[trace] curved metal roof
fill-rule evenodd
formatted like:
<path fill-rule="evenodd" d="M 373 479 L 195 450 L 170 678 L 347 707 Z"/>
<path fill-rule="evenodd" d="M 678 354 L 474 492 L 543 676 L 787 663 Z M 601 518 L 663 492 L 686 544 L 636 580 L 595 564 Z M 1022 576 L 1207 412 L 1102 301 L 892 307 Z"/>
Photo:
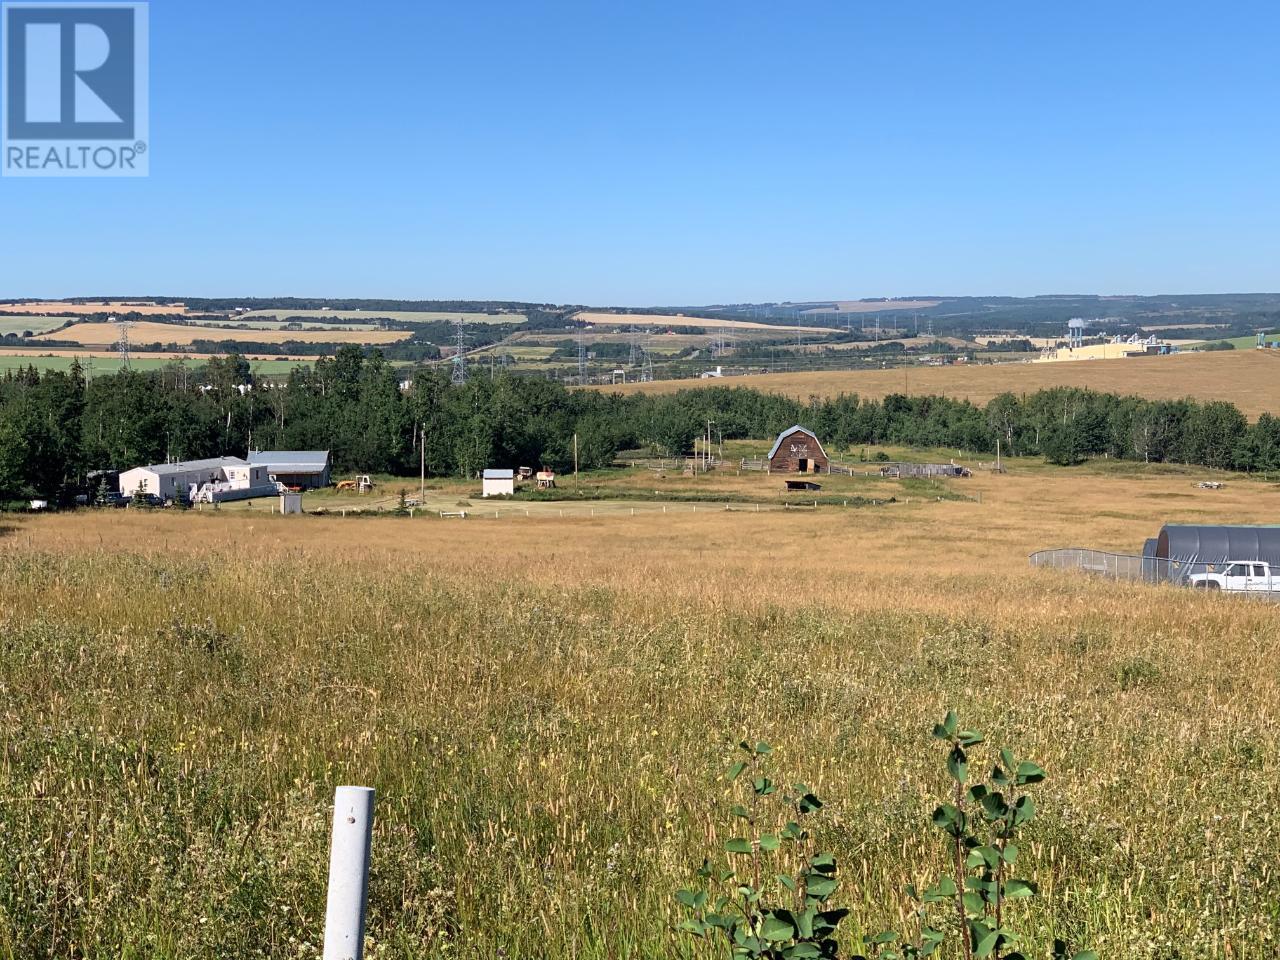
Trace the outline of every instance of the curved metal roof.
<path fill-rule="evenodd" d="M 1280 526 L 1220 526 L 1198 525 L 1167 525 L 1160 530 L 1155 554 L 1158 558 L 1182 562 L 1217 563 L 1236 561 L 1261 560 L 1280 567 Z"/>
<path fill-rule="evenodd" d="M 827 456 L 823 447 L 820 441 L 813 432 L 799 425 L 795 425 L 779 434 L 779 435 L 769 452 L 766 459 L 772 459 L 777 453 L 785 438 L 796 432 L 801 432 L 805 434 L 818 444 L 819 449 L 824 457 Z"/>

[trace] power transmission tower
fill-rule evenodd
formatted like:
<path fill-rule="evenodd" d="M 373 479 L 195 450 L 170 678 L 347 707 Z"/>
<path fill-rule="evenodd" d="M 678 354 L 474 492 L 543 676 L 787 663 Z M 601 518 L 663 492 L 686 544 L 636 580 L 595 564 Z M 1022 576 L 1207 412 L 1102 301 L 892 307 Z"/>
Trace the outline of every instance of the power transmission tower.
<path fill-rule="evenodd" d="M 116 322 L 119 333 L 116 348 L 120 356 L 123 369 L 130 370 L 130 353 L 129 330 L 133 322 L 122 317 L 118 322 L 113 318 L 108 322 Z"/>
<path fill-rule="evenodd" d="M 642 358 L 642 368 L 640 378 L 640 382 L 653 382 L 654 376 L 652 357 L 650 347 L 650 339 L 646 336 L 641 348 Z"/>
<path fill-rule="evenodd" d="M 452 363 L 452 384 L 461 386 L 467 382 L 468 376 L 465 357 L 466 345 L 468 338 L 465 331 L 466 327 L 466 322 L 460 319 L 454 323 L 455 329 L 455 353 Z"/>
<path fill-rule="evenodd" d="M 585 385 L 587 381 L 588 360 L 585 336 L 581 331 L 578 335 L 578 379 L 579 385 Z"/>

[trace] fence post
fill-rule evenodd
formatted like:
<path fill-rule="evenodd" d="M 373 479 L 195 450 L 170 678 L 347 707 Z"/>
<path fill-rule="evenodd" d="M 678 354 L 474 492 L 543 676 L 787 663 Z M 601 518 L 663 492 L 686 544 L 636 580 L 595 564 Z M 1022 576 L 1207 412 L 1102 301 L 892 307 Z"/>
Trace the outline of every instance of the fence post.
<path fill-rule="evenodd" d="M 334 813 L 323 954 L 323 960 L 362 960 L 374 802 L 373 788 L 354 786 L 340 786 L 335 790 Z"/>

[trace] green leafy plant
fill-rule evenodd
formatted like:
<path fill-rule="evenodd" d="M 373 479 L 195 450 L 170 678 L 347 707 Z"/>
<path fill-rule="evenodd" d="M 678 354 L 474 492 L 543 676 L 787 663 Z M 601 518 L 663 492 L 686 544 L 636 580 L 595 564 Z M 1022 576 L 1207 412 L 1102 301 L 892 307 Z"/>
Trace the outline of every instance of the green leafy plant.
<path fill-rule="evenodd" d="M 947 837 L 952 872 L 923 890 L 911 885 L 905 891 L 913 903 L 914 931 L 907 937 L 888 931 L 870 939 L 878 960 L 916 960 L 933 955 L 955 938 L 965 960 L 1026 960 L 1019 947 L 1021 939 L 1011 925 L 1013 907 L 1038 895 L 1035 883 L 1018 875 L 1022 861 L 1018 840 L 1038 812 L 1030 789 L 1046 780 L 1046 772 L 1032 761 L 1018 760 L 1009 749 L 997 750 L 986 779 L 980 777 L 974 751 L 986 742 L 980 731 L 961 728 L 957 714 L 950 710 L 932 734 L 947 747 L 946 768 L 954 786 L 950 800 L 934 809 L 931 823 Z M 1097 960 L 1091 950 L 1071 954 L 1065 941 L 1055 941 L 1052 960 Z"/>
<path fill-rule="evenodd" d="M 1020 875 L 1023 862 L 1019 840 L 1038 813 L 1032 790 L 1046 779 L 1046 772 L 1034 762 L 1017 759 L 1009 749 L 1000 749 L 984 761 L 976 751 L 986 743 L 980 730 L 962 729 L 957 715 L 951 710 L 932 733 L 947 749 L 945 765 L 952 784 L 951 796 L 932 812 L 932 825 L 945 835 L 948 870 L 925 889 L 910 884 L 905 891 L 912 903 L 912 924 L 908 932 L 887 931 L 865 939 L 875 960 L 917 960 L 943 954 L 971 960 L 1026 960 L 1013 921 L 1014 908 L 1038 895 L 1036 884 Z M 836 861 L 830 853 L 820 852 L 806 823 L 823 804 L 803 783 L 782 789 L 763 772 L 772 750 L 766 743 L 740 743 L 742 754 L 725 775 L 740 795 L 730 810 L 741 830 L 724 843 L 725 864 L 705 860 L 698 874 L 705 886 L 677 892 L 677 899 L 689 914 L 678 929 L 728 948 L 730 957 L 775 960 L 840 957 L 836 930 L 849 911 L 829 905 L 838 888 Z M 1065 940 L 1055 940 L 1051 960 L 1098 960 L 1093 951 L 1072 952 Z M 869 960 L 859 954 L 849 960 Z"/>
<path fill-rule="evenodd" d="M 824 804 L 804 783 L 782 787 L 765 774 L 766 760 L 773 752 L 767 743 L 740 743 L 743 755 L 725 774 L 737 794 L 731 809 L 737 834 L 723 844 L 725 859 L 720 864 L 705 860 L 698 874 L 705 886 L 677 892 L 677 900 L 689 913 L 679 928 L 693 936 L 717 942 L 728 950 L 730 958 L 764 958 L 768 960 L 800 960 L 839 957 L 835 931 L 849 911 L 831 908 L 828 902 L 838 889 L 836 860 L 830 853 L 818 852 L 811 830 L 805 825 Z"/>

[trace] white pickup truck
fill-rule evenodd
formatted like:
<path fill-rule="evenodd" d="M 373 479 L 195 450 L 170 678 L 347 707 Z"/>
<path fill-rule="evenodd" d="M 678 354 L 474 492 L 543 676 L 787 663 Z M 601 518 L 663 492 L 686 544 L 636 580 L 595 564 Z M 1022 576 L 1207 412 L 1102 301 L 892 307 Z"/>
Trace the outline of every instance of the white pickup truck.
<path fill-rule="evenodd" d="M 1191 575 L 1188 579 L 1189 585 L 1195 588 L 1236 592 L 1265 592 L 1280 591 L 1280 575 L 1273 576 L 1272 569 L 1268 563 L 1259 561 L 1240 561 L 1227 564 L 1221 572 L 1208 572 Z"/>

